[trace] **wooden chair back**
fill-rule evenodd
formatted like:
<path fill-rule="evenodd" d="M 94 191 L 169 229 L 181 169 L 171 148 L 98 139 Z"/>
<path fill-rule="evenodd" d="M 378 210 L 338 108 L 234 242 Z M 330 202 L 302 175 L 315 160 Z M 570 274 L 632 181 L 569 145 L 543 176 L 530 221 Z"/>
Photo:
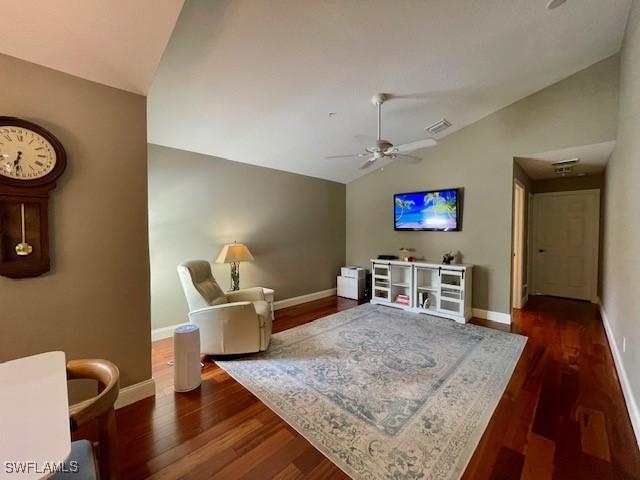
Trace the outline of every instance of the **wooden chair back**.
<path fill-rule="evenodd" d="M 119 369 L 111 362 L 100 359 L 80 359 L 67 362 L 67 380 L 86 379 L 92 379 L 98 381 L 98 395 L 70 409 L 70 423 L 71 431 L 74 432 L 84 425 L 95 420 L 98 424 L 98 467 L 101 480 L 118 480 L 119 472 L 117 456 L 117 432 L 114 405 L 119 393 Z"/>

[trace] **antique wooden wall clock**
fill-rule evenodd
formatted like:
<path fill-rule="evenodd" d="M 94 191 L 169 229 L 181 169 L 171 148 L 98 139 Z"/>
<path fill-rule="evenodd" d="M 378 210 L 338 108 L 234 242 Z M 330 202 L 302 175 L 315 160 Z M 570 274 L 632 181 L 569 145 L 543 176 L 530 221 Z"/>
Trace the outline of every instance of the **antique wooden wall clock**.
<path fill-rule="evenodd" d="M 45 129 L 33 123 L 17 118 L 0 116 L 0 275 L 15 278 L 34 277 L 50 271 L 48 213 L 49 194 L 56 186 L 56 181 L 66 168 L 66 154 L 62 145 L 55 136 Z"/>

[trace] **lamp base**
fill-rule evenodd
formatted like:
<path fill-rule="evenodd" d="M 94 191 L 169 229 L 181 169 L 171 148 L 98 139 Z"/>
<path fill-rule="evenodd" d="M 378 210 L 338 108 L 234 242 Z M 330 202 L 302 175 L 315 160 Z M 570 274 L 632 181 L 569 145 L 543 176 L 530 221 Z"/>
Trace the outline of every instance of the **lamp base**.
<path fill-rule="evenodd" d="M 236 291 L 240 289 L 240 283 L 239 266 L 240 266 L 239 262 L 233 262 L 230 264 L 231 268 L 231 289 L 232 291 Z"/>

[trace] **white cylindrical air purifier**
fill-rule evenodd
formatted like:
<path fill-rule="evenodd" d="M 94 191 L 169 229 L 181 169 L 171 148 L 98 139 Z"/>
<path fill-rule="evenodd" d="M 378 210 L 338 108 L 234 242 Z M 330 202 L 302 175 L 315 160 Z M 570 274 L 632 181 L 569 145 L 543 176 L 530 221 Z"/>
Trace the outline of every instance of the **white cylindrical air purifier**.
<path fill-rule="evenodd" d="M 176 328 L 174 332 L 174 390 L 177 392 L 186 392 L 195 389 L 201 385 L 200 338 L 199 329 L 196 325 L 188 324 Z"/>

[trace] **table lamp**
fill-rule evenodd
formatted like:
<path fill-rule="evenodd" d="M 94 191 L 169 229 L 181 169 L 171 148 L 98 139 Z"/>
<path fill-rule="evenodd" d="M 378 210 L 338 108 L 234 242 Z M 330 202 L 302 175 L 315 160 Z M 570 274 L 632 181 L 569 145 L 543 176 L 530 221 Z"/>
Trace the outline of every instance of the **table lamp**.
<path fill-rule="evenodd" d="M 216 260 L 216 263 L 230 263 L 231 275 L 231 290 L 235 291 L 239 290 L 240 279 L 239 272 L 239 263 L 243 261 L 253 261 L 254 259 L 247 246 L 241 243 L 233 242 L 235 243 L 224 245 Z"/>

